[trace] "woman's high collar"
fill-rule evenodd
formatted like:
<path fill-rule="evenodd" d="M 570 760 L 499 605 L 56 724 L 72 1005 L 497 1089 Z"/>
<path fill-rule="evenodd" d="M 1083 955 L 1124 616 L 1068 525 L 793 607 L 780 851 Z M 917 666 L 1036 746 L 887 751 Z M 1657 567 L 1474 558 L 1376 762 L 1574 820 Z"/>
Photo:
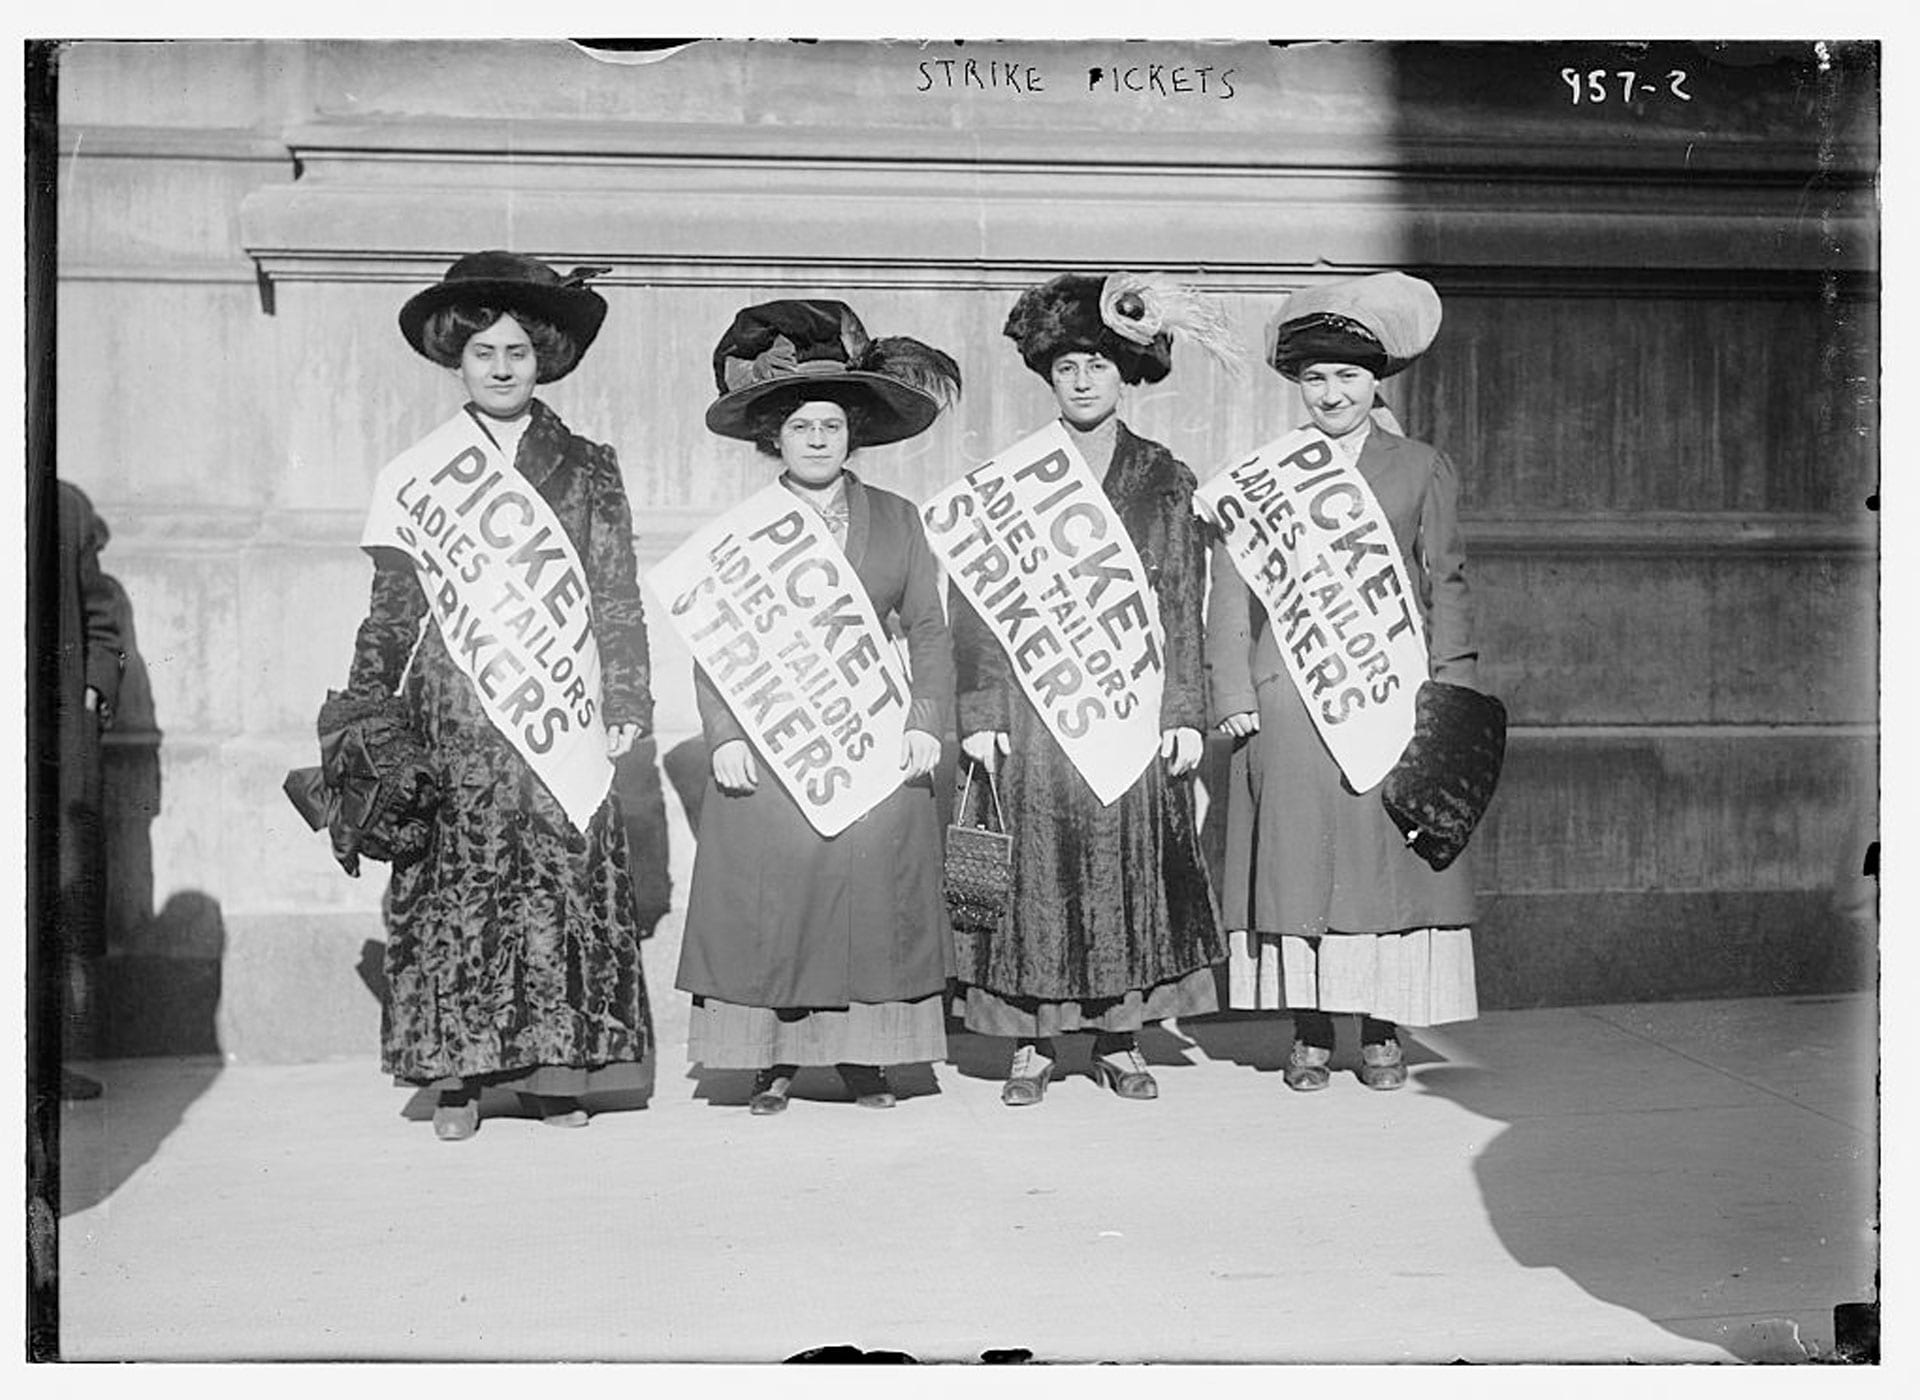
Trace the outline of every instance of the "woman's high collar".
<path fill-rule="evenodd" d="M 1067 428 L 1070 440 L 1096 476 L 1104 476 L 1111 463 L 1116 447 L 1121 421 L 1116 411 L 1091 429 L 1081 429 L 1063 417 L 1059 420 Z"/>
<path fill-rule="evenodd" d="M 789 473 L 783 472 L 779 479 L 782 485 L 791 492 L 823 512 L 834 509 L 845 500 L 848 488 L 849 473 L 843 469 L 827 484 L 820 486 L 811 486 L 796 480 Z"/>

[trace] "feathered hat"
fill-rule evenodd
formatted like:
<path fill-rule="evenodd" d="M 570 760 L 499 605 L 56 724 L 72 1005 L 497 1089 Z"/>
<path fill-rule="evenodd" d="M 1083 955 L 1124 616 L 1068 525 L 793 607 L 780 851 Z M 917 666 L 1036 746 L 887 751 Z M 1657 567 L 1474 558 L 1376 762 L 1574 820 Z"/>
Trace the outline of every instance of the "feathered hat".
<path fill-rule="evenodd" d="M 1241 353 L 1224 312 L 1211 297 L 1162 275 L 1116 272 L 1106 276 L 1068 273 L 1021 293 L 1003 328 L 1028 367 L 1044 379 L 1050 379 L 1054 360 L 1063 354 L 1081 352 L 1102 354 L 1118 366 L 1125 383 L 1159 383 L 1170 371 L 1173 339 L 1191 340 L 1237 374 L 1242 363 Z"/>
<path fill-rule="evenodd" d="M 770 395 L 801 386 L 836 390 L 821 396 L 839 401 L 849 394 L 861 400 L 869 415 L 858 445 L 881 445 L 907 439 L 925 430 L 961 390 L 961 374 L 955 362 L 943 352 L 906 336 L 871 338 L 852 308 L 834 299 L 778 300 L 743 308 L 717 344 L 712 358 L 718 397 L 705 413 L 706 426 L 716 434 L 749 441 L 754 435 L 750 420 L 753 408 Z"/>
<path fill-rule="evenodd" d="M 1442 314 L 1439 296 L 1429 282 L 1398 272 L 1384 272 L 1303 289 L 1291 295 L 1266 330 L 1266 360 L 1281 375 L 1295 381 L 1306 365 L 1329 362 L 1358 364 L 1382 379 L 1399 373 L 1427 350 L 1440 327 Z"/>
<path fill-rule="evenodd" d="M 426 322 L 435 311 L 456 303 L 493 308 L 506 312 L 523 311 L 562 330 L 575 342 L 581 359 L 597 335 L 607 313 L 607 301 L 585 284 L 591 278 L 611 270 L 606 267 L 575 267 L 566 277 L 535 258 L 503 250 L 489 250 L 463 256 L 449 267 L 441 282 L 414 295 L 400 308 L 399 323 L 403 336 L 417 352 L 444 365 L 448 363 L 432 354 L 423 342 Z M 541 367 L 537 380 L 543 384 L 564 377 L 578 362 L 570 365 Z"/>

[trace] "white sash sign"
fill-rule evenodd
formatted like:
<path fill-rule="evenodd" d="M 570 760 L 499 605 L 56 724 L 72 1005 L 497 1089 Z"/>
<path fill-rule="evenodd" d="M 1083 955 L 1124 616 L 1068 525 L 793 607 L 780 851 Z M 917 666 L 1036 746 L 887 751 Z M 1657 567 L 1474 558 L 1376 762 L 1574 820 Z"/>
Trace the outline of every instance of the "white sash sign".
<path fill-rule="evenodd" d="M 511 468 L 506 455 L 464 409 L 381 469 L 361 546 L 402 550 L 412 562 L 450 657 L 473 684 L 492 725 L 513 744 L 579 830 L 584 831 L 610 788 L 613 773 L 601 714 L 601 660 L 593 630 L 587 576 L 571 540 L 549 503 Z"/>
<path fill-rule="evenodd" d="M 764 772 L 774 775 L 817 831 L 829 838 L 844 830 L 901 786 L 902 741 L 912 695 L 896 653 L 857 575 L 820 516 L 777 482 L 693 534 L 646 576 L 666 615 L 747 734 Z"/>
<path fill-rule="evenodd" d="M 1388 520 L 1357 466 L 1338 460 L 1326 436 L 1311 427 L 1291 432 L 1213 477 L 1195 495 L 1195 511 L 1220 526 L 1232 563 L 1264 607 L 1291 678 L 1329 750 L 1356 793 L 1375 787 L 1396 763 L 1413 735 L 1416 691 L 1429 672 L 1426 639 L 1412 586 Z"/>
<path fill-rule="evenodd" d="M 1161 703 L 1165 678 L 1164 640 L 1157 598 L 1122 520 L 1061 424 L 1055 422 L 1005 450 L 929 500 L 921 510 L 930 546 L 1004 651 L 1025 694 L 1062 749 L 1103 804 L 1110 804 L 1127 790 L 1159 752 Z"/>

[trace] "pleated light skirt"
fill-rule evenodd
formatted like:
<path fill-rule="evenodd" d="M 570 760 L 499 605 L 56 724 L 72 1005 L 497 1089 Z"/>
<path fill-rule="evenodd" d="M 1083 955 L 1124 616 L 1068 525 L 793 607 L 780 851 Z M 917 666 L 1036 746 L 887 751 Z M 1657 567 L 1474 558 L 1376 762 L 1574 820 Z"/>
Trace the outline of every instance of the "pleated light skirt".
<path fill-rule="evenodd" d="M 1418 1027 L 1473 1019 L 1478 1013 L 1470 928 L 1423 928 L 1393 934 L 1337 934 L 1309 937 L 1232 931 L 1229 937 L 1229 1004 L 1235 1010 L 1316 1009 L 1331 1013 L 1362 1013 L 1398 1024 Z"/>
<path fill-rule="evenodd" d="M 883 1066 L 943 1061 L 947 1053 L 944 994 L 937 993 L 910 1001 L 855 1003 L 843 1008 L 779 1009 L 744 1006 L 709 997 L 695 997 L 688 1039 L 688 1060 L 712 1069 L 763 1068 L 777 1064 L 822 1065 L 845 1063 Z"/>

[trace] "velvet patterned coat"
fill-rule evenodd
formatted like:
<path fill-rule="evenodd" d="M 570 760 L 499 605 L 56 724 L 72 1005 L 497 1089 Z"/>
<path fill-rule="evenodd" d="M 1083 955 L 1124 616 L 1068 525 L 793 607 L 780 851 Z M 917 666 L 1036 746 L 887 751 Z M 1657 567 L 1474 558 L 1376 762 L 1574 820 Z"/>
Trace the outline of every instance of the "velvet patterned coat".
<path fill-rule="evenodd" d="M 821 1009 L 916 999 L 944 991 L 953 968 L 942 882 L 940 832 L 930 777 L 905 784 L 832 839 L 820 835 L 787 793 L 763 756 L 756 755 L 760 778 L 756 791 L 743 795 L 722 794 L 709 773 L 700 809 L 697 851 L 676 985 L 689 992 L 755 1008 Z M 941 737 L 950 720 L 953 673 L 948 629 L 940 604 L 937 568 L 912 503 L 847 475 L 848 528 L 844 551 L 882 623 L 905 637 L 911 672 L 908 727 Z M 711 682 L 696 668 L 696 690 L 708 751 L 747 735 Z"/>
<path fill-rule="evenodd" d="M 378 551 L 368 615 L 359 628 L 349 689 L 390 692 L 399 682 L 418 635 L 422 638 L 404 687 L 413 715 L 440 768 L 443 795 L 427 857 L 393 872 L 386 899 L 389 1014 L 383 1033 L 383 1067 L 398 1078 L 416 1083 L 553 1066 L 589 1069 L 643 1059 L 649 1023 L 624 831 L 617 798 L 610 793 L 582 834 L 514 747 L 489 721 L 471 681 L 452 660 L 410 563 L 396 552 Z M 537 399 L 512 465 L 555 511 L 581 558 L 589 586 L 594 633 L 602 663 L 602 715 L 606 724 L 652 725 L 647 639 L 633 551 L 630 512 L 614 451 L 572 433 Z"/>
<path fill-rule="evenodd" d="M 1470 850 L 1438 873 L 1408 847 L 1380 802 L 1378 787 L 1356 795 L 1346 784 L 1290 677 L 1264 610 L 1221 548 L 1215 550 L 1207 638 L 1214 719 L 1257 710 L 1261 728 L 1236 749 L 1230 776 L 1223 910 L 1229 928 L 1284 935 L 1373 934 L 1469 925 L 1476 914 Z M 1355 462 L 1389 522 L 1425 622 L 1431 679 L 1477 689 L 1477 661 L 1464 543 L 1457 514 L 1458 480 L 1450 460 L 1432 447 L 1373 426 Z"/>
<path fill-rule="evenodd" d="M 990 935 L 957 934 L 959 979 L 1008 1000 L 1099 1002 L 1171 983 L 1227 957 L 1199 841 L 1191 780 L 1170 780 L 1159 756 L 1111 806 L 1103 806 L 1047 728 L 1013 675 L 1008 659 L 983 620 L 957 591 L 951 592 L 960 734 L 1004 730 L 1011 742 L 996 782 L 1013 842 L 1013 888 L 1008 917 Z M 1206 699 L 1201 647 L 1207 553 L 1192 507 L 1195 476 L 1162 445 L 1134 434 L 1121 423 L 1103 485 L 1142 559 L 1155 591 L 1165 636 L 1166 676 L 1159 727 L 1205 729 Z"/>

